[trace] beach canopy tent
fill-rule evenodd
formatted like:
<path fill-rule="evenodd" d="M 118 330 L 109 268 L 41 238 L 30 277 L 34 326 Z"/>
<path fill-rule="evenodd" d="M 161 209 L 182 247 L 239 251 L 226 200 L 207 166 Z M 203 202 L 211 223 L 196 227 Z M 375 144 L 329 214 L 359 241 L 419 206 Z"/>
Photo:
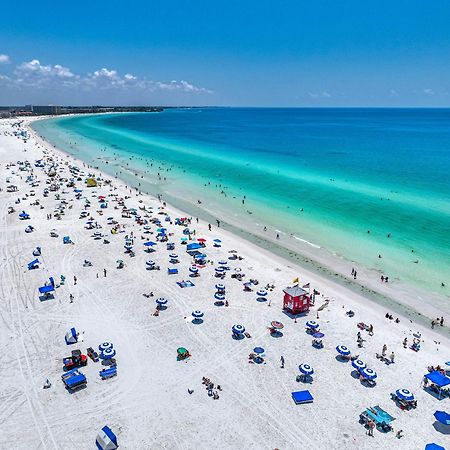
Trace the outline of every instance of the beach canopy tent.
<path fill-rule="evenodd" d="M 425 446 L 425 450 L 445 450 L 445 448 L 441 446 L 434 443 L 430 443 Z"/>
<path fill-rule="evenodd" d="M 450 378 L 444 375 L 438 371 L 433 371 L 433 372 L 426 374 L 425 377 L 426 378 L 438 387 L 438 392 L 439 399 L 441 398 L 442 390 L 443 387 L 450 385 Z"/>
<path fill-rule="evenodd" d="M 190 243 L 192 244 L 187 244 L 186 249 L 187 252 L 194 250 L 197 250 L 203 247 L 198 243 Z"/>
<path fill-rule="evenodd" d="M 313 402 L 313 397 L 309 391 L 307 390 L 303 390 L 305 391 L 300 391 L 292 392 L 291 394 L 294 401 L 296 405 L 300 404 L 309 403 Z"/>
<path fill-rule="evenodd" d="M 76 330 L 75 328 L 71 328 L 70 330 L 66 332 L 65 339 L 67 345 L 69 345 L 77 342 L 78 339 Z"/>
<path fill-rule="evenodd" d="M 444 411 L 436 411 L 434 414 L 435 419 L 439 422 L 445 425 L 450 425 L 450 414 Z"/>
<path fill-rule="evenodd" d="M 99 450 L 114 450 L 118 448 L 117 438 L 113 431 L 109 427 L 105 425 L 98 434 L 96 440 L 96 445 Z"/>

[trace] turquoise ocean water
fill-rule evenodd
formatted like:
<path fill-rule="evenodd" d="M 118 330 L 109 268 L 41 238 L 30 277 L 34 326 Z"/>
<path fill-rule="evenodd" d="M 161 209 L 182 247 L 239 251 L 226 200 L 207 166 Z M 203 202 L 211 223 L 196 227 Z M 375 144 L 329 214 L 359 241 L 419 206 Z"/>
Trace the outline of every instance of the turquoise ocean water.
<path fill-rule="evenodd" d="M 119 177 L 131 176 L 152 191 L 184 196 L 194 203 L 198 199 L 245 221 L 267 226 L 271 234 L 276 229 L 324 248 L 334 253 L 408 283 L 416 283 L 435 292 L 449 295 L 450 281 L 450 109 L 303 109 L 195 108 L 191 109 L 170 109 L 160 113 L 117 114 L 69 117 L 37 122 L 32 126 L 49 141 L 62 149 Z"/>

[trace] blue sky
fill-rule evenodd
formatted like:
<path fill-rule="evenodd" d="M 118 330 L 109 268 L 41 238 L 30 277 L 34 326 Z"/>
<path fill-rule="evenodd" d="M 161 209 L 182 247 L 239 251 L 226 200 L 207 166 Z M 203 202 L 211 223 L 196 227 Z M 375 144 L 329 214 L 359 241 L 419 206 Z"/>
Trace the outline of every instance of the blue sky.
<path fill-rule="evenodd" d="M 63 2 L 22 0 L 18 2 L 2 2 L 0 17 L 0 104 L 58 104 L 151 104 L 273 106 L 450 106 L 450 1 L 405 1 L 301 0 L 269 1 L 175 0 L 169 1 L 141 0 L 83 0 Z"/>

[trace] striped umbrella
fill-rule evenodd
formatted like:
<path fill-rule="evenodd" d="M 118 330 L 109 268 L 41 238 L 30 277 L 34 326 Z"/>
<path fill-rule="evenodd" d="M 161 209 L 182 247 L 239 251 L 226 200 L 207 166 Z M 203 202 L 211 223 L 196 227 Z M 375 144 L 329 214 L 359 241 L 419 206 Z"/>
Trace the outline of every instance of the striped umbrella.
<path fill-rule="evenodd" d="M 263 289 L 259 289 L 256 293 L 258 297 L 263 297 L 267 296 L 268 293 L 267 290 Z"/>
<path fill-rule="evenodd" d="M 193 315 L 194 319 L 198 319 L 203 317 L 204 315 L 204 313 L 199 310 L 197 310 L 192 312 L 192 317 Z"/>
<path fill-rule="evenodd" d="M 215 269 L 216 273 L 223 273 L 225 271 L 224 267 L 216 267 Z"/>
<path fill-rule="evenodd" d="M 175 253 L 171 253 L 170 255 L 169 253 L 169 257 L 172 259 L 177 259 L 178 257 L 179 256 Z"/>
<path fill-rule="evenodd" d="M 319 325 L 316 321 L 312 320 L 311 320 L 306 323 L 306 325 L 307 327 L 313 329 L 318 329 L 319 327 Z"/>
<path fill-rule="evenodd" d="M 189 270 L 190 272 L 195 274 L 198 273 L 199 269 L 194 265 L 192 266 L 190 266 Z"/>
<path fill-rule="evenodd" d="M 344 345 L 338 345 L 336 348 L 337 351 L 340 355 L 345 356 L 349 356 L 351 353 L 349 349 Z"/>
<path fill-rule="evenodd" d="M 215 293 L 214 296 L 216 300 L 220 301 L 224 301 L 225 299 L 225 295 L 224 295 L 220 293 Z"/>
<path fill-rule="evenodd" d="M 272 321 L 271 323 L 271 327 L 275 329 L 283 329 L 284 327 L 284 326 L 281 322 L 277 321 Z"/>
<path fill-rule="evenodd" d="M 369 380 L 373 380 L 377 378 L 377 373 L 373 370 L 371 369 L 366 367 L 360 371 L 361 376 L 366 379 Z"/>
<path fill-rule="evenodd" d="M 168 302 L 168 300 L 162 297 L 156 299 L 156 303 L 161 306 L 164 305 L 166 305 Z"/>
<path fill-rule="evenodd" d="M 245 332 L 245 327 L 243 325 L 237 324 L 232 327 L 232 332 L 235 334 L 241 335 L 242 334 Z"/>
<path fill-rule="evenodd" d="M 104 341 L 106 342 L 101 343 L 98 348 L 101 352 L 107 349 L 111 348 L 111 349 L 113 348 L 113 344 L 110 342 Z"/>
<path fill-rule="evenodd" d="M 219 291 L 225 291 L 225 285 L 221 283 L 219 283 L 215 285 L 215 288 Z"/>
<path fill-rule="evenodd" d="M 229 264 L 228 263 L 226 260 L 222 260 L 218 262 L 219 265 L 223 267 L 225 267 Z"/>
<path fill-rule="evenodd" d="M 145 263 L 149 266 L 153 266 L 155 265 L 155 261 L 151 260 L 149 260 Z"/>
<path fill-rule="evenodd" d="M 400 399 L 407 401 L 413 401 L 415 397 L 414 396 L 408 389 L 402 388 L 403 389 L 398 389 L 396 392 L 396 396 Z"/>
<path fill-rule="evenodd" d="M 104 350 L 100 353 L 100 358 L 105 359 L 105 360 L 108 359 L 112 358 L 116 355 L 116 351 L 112 348 L 108 348 Z"/>
<path fill-rule="evenodd" d="M 361 370 L 367 367 L 365 363 L 361 360 L 359 359 L 355 359 L 357 360 L 352 361 L 352 366 L 356 369 L 360 371 Z"/>
<path fill-rule="evenodd" d="M 302 364 L 298 366 L 300 367 L 299 368 L 300 372 L 304 374 L 305 375 L 312 375 L 314 372 L 313 368 L 309 365 L 307 364 Z"/>

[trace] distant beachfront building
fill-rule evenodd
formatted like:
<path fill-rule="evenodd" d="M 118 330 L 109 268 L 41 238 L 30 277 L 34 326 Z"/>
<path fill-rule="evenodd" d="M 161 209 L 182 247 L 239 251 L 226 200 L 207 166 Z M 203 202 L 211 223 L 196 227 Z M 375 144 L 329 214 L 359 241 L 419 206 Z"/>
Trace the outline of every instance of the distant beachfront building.
<path fill-rule="evenodd" d="M 61 108 L 62 107 L 53 105 L 41 106 L 34 106 L 34 104 L 31 108 L 34 115 L 59 115 L 61 112 Z"/>

